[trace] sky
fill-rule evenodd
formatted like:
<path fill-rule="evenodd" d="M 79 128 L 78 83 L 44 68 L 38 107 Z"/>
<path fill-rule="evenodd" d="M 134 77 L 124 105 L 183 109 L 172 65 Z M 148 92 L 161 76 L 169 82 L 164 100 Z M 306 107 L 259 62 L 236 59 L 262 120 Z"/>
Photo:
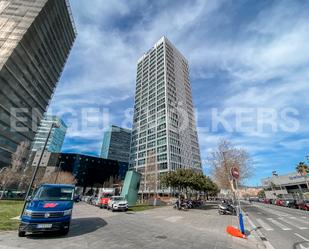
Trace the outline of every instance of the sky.
<path fill-rule="evenodd" d="M 309 1 L 231 0 L 171 1 L 159 0 L 155 1 L 137 0 L 131 1 L 103 0 L 70 0 L 78 35 L 49 107 L 49 113 L 61 116 L 69 127 L 66 136 L 62 151 L 99 155 L 104 131 L 108 125 L 113 124 L 131 128 L 137 60 L 163 36 L 167 37 L 187 59 L 189 63 L 193 98 L 197 119 L 198 132 L 204 172 L 209 176 L 210 170 L 206 162 L 210 152 L 215 149 L 220 139 L 224 138 L 229 140 L 237 147 L 247 150 L 252 159 L 255 174 L 245 182 L 253 186 L 259 185 L 261 178 L 269 176 L 274 169 L 280 174 L 295 171 L 295 165 L 309 154 L 309 115 L 308 111 L 309 69 L 309 51 L 308 47 L 309 35 Z"/>

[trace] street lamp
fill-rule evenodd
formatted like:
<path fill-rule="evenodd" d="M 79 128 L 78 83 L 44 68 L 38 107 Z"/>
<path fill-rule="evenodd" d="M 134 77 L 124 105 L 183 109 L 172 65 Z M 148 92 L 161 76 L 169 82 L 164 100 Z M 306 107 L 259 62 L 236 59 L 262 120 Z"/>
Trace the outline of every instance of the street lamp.
<path fill-rule="evenodd" d="M 61 165 L 65 163 L 66 162 L 61 161 L 58 166 L 57 173 L 54 183 L 57 183 L 57 181 L 59 174 L 61 170 Z"/>
<path fill-rule="evenodd" d="M 34 173 L 33 173 L 31 181 L 27 190 L 27 192 L 25 197 L 24 204 L 20 215 L 21 217 L 23 213 L 26 206 L 27 200 L 31 191 L 33 183 L 34 183 L 39 167 L 41 163 L 41 161 L 43 157 L 44 152 L 45 152 L 48 141 L 50 136 L 53 129 L 54 128 L 58 128 L 61 126 L 57 123 L 52 123 L 51 127 L 50 128 L 45 142 L 38 162 L 35 169 Z"/>

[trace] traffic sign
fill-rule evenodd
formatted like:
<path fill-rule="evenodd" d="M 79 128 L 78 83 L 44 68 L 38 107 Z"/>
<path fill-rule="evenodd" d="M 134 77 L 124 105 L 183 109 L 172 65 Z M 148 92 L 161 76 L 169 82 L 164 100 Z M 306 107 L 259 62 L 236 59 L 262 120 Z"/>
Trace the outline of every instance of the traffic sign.
<path fill-rule="evenodd" d="M 234 179 L 238 180 L 240 176 L 239 169 L 236 167 L 232 167 L 230 171 L 231 174 Z"/>

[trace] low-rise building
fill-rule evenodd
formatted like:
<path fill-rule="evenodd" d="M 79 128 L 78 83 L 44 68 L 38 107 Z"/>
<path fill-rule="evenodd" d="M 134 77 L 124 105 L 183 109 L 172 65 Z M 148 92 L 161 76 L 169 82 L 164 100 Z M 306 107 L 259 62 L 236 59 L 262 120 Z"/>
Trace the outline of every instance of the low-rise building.
<path fill-rule="evenodd" d="M 40 165 L 40 172 L 44 171 L 42 174 L 44 175 L 59 171 L 63 171 L 70 172 L 74 175 L 77 182 L 76 185 L 84 188 L 89 187 L 101 187 L 112 179 L 117 180 L 123 180 L 125 176 L 126 172 L 128 168 L 128 163 L 125 163 L 114 160 L 104 159 L 103 158 L 85 155 L 68 153 L 54 153 L 45 151 L 42 158 Z M 42 154 L 42 151 L 38 151 L 32 153 L 29 160 L 29 165 L 33 166 L 33 167 L 38 165 L 40 158 Z"/>
<path fill-rule="evenodd" d="M 299 174 L 295 172 L 286 174 L 283 175 L 273 174 L 273 176 L 263 179 L 262 180 L 262 185 L 265 191 L 266 197 L 266 198 L 271 199 L 275 199 L 279 196 L 286 197 L 292 197 L 296 198 L 300 197 L 302 193 L 308 192 L 307 186 L 305 180 L 305 178 Z M 308 176 L 309 178 L 309 173 Z"/>

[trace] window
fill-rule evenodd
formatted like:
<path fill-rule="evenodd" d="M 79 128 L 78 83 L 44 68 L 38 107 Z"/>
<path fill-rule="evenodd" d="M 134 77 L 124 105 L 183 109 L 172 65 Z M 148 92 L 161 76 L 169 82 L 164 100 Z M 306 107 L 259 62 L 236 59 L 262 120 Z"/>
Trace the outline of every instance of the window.
<path fill-rule="evenodd" d="M 148 141 L 150 141 L 156 138 L 156 135 L 154 134 L 148 136 Z"/>
<path fill-rule="evenodd" d="M 146 141 L 146 137 L 143 138 L 139 140 L 139 144 L 145 143 Z"/>
<path fill-rule="evenodd" d="M 159 163 L 158 166 L 159 170 L 162 170 L 167 169 L 167 162 L 162 162 L 164 163 Z"/>
<path fill-rule="evenodd" d="M 156 129 L 154 126 L 153 128 L 149 129 L 148 130 L 148 135 L 153 134 L 155 133 Z"/>
<path fill-rule="evenodd" d="M 158 138 L 162 137 L 166 135 L 166 130 L 164 130 L 157 133 L 157 138 Z"/>
<path fill-rule="evenodd" d="M 156 149 L 154 148 L 152 149 L 147 150 L 147 156 L 150 156 L 155 154 L 156 153 Z"/>
<path fill-rule="evenodd" d="M 166 138 L 162 138 L 158 140 L 157 139 L 157 143 L 158 147 L 160 145 L 165 145 L 166 143 Z"/>
<path fill-rule="evenodd" d="M 161 154 L 163 155 L 158 155 L 157 157 L 157 161 L 162 161 L 167 160 L 167 154 Z"/>
<path fill-rule="evenodd" d="M 139 134 L 139 136 L 140 138 L 146 136 L 146 131 L 142 132 Z"/>
<path fill-rule="evenodd" d="M 147 145 L 147 148 L 150 148 L 155 146 L 156 144 L 156 142 L 155 141 L 151 141 L 153 142 L 149 142 Z"/>
<path fill-rule="evenodd" d="M 157 148 L 157 152 L 160 153 L 168 151 L 167 150 L 167 146 L 165 145 L 163 146 L 161 146 Z"/>
<path fill-rule="evenodd" d="M 139 148 L 140 151 L 146 149 L 146 144 L 142 144 L 144 145 L 140 145 Z"/>
<path fill-rule="evenodd" d="M 165 127 L 166 129 L 166 124 L 165 123 L 160 125 L 157 127 L 157 129 L 158 131 L 163 130 Z"/>
<path fill-rule="evenodd" d="M 138 157 L 141 158 L 145 157 L 146 155 L 146 151 L 144 151 L 139 153 L 138 152 Z M 136 158 L 136 157 L 135 156 L 135 158 Z"/>
<path fill-rule="evenodd" d="M 138 160 L 138 165 L 144 165 L 145 163 L 145 159 L 140 159 L 142 160 Z"/>

